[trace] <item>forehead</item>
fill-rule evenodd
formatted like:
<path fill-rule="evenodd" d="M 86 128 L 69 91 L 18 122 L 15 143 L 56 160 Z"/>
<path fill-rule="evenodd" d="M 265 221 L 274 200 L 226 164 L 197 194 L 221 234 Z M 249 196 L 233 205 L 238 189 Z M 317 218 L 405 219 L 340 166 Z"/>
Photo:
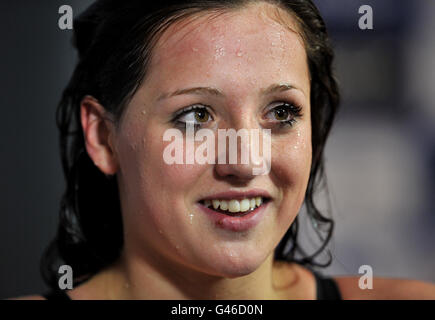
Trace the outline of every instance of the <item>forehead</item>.
<path fill-rule="evenodd" d="M 166 85 L 171 86 L 171 80 L 175 87 L 178 80 L 195 79 L 201 82 L 219 75 L 224 77 L 227 84 L 232 83 L 240 87 L 244 81 L 249 80 L 251 84 L 256 84 L 262 80 L 269 81 L 271 76 L 278 81 L 286 80 L 296 82 L 308 92 L 309 78 L 305 48 L 295 18 L 288 13 L 271 4 L 259 3 L 242 8 L 223 11 L 205 12 L 188 17 L 174 23 L 168 27 L 158 40 L 154 49 L 150 67 L 151 74 L 158 75 L 159 80 L 165 79 Z"/>

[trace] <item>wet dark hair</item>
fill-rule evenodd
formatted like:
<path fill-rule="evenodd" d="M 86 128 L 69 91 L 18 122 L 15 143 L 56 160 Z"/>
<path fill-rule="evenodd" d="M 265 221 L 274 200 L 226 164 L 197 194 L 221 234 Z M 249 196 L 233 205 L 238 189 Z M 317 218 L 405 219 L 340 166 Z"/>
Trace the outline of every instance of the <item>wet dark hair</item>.
<path fill-rule="evenodd" d="M 183 1 L 167 0 L 155 1 L 131 0 L 98 0 L 74 20 L 74 30 L 73 43 L 79 54 L 79 61 L 58 105 L 57 122 L 59 130 L 61 158 L 66 181 L 66 190 L 61 201 L 59 226 L 55 237 L 46 249 L 41 260 L 41 272 L 44 280 L 51 288 L 57 288 L 59 266 L 63 264 L 70 265 L 74 272 L 74 284 L 83 282 L 118 259 L 123 246 L 123 231 L 118 189 L 116 178 L 108 178 L 95 166 L 86 152 L 80 120 L 80 103 L 86 95 L 94 96 L 115 119 L 119 120 L 126 105 L 146 77 L 153 47 L 164 30 L 174 22 L 196 14 L 211 12 L 217 13 L 240 8 L 258 0 L 203 0 Z M 312 164 L 305 199 L 306 210 L 323 242 L 318 250 L 308 255 L 297 241 L 299 222 L 297 217 L 275 250 L 275 259 L 295 262 L 313 266 L 327 266 L 331 261 L 322 264 L 314 260 L 324 250 L 332 234 L 333 220 L 321 214 L 313 199 L 315 189 L 324 178 L 324 149 L 339 103 L 339 93 L 332 71 L 333 53 L 324 23 L 317 9 L 311 0 L 261 0 L 276 5 L 295 16 L 305 43 L 311 80 Z"/>

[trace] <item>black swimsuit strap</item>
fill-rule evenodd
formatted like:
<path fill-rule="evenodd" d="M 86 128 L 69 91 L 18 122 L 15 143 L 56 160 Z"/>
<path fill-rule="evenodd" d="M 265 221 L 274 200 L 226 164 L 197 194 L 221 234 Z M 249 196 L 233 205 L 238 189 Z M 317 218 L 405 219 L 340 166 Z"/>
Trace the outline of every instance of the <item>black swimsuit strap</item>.
<path fill-rule="evenodd" d="M 325 277 L 319 273 L 315 271 L 312 271 L 314 275 L 316 280 L 317 294 L 317 300 L 341 300 L 342 298 L 338 287 L 337 284 L 334 279 L 327 277 Z"/>

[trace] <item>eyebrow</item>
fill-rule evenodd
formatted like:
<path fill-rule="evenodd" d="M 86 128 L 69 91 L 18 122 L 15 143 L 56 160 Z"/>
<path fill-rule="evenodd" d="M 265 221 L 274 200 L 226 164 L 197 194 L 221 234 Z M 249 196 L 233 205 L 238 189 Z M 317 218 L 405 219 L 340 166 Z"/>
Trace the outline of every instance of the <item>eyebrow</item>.
<path fill-rule="evenodd" d="M 191 88 L 180 89 L 170 93 L 165 93 L 159 96 L 157 100 L 159 101 L 165 99 L 175 96 L 189 94 L 195 94 L 199 95 L 204 94 L 212 95 L 220 97 L 224 97 L 225 95 L 217 89 L 212 87 L 193 87 Z M 260 93 L 262 95 L 269 95 L 278 92 L 288 91 L 289 90 L 296 89 L 304 93 L 303 91 L 294 86 L 290 84 L 284 84 L 273 84 L 268 87 L 261 90 Z"/>

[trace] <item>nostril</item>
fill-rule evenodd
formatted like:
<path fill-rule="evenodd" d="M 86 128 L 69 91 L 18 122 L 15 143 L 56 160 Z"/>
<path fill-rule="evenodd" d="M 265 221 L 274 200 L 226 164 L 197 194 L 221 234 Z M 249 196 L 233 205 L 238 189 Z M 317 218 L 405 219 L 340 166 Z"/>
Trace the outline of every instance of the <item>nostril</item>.
<path fill-rule="evenodd" d="M 217 175 L 220 179 L 224 179 L 230 181 L 230 182 L 238 185 L 245 184 L 249 181 L 256 177 L 253 173 L 253 169 L 252 166 L 238 163 L 234 164 L 230 163 L 220 164 L 219 163 L 215 165 L 215 171 Z"/>

